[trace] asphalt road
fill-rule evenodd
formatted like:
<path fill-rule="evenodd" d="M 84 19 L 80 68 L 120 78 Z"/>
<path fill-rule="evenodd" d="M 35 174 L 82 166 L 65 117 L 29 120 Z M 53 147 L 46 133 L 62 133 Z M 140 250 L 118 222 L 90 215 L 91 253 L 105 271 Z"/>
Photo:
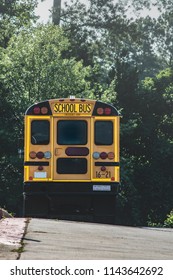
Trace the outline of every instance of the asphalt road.
<path fill-rule="evenodd" d="M 97 260 L 101 259 L 106 260 L 112 259 L 141 260 L 153 260 L 151 259 L 173 260 L 173 229 L 140 228 L 118 226 L 89 223 L 75 222 L 55 220 L 37 219 L 31 219 L 28 225 L 26 233 L 23 240 L 24 246 L 24 252 L 19 256 L 21 260 Z"/>

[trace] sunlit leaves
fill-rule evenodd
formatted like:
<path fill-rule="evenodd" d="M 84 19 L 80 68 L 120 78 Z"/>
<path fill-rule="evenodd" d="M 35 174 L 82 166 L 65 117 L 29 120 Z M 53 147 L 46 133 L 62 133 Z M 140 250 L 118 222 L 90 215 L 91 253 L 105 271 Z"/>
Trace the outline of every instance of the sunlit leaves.
<path fill-rule="evenodd" d="M 37 0 L 28 0 L 30 1 L 24 0 L 13 0 L 4 1 L 6 0 L 1 0 L 0 3 L 0 30 L 1 28 L 0 37 L 0 46 L 6 47 L 8 43 L 9 40 L 14 33 L 17 34 L 21 29 L 25 29 L 34 22 L 35 22 L 37 18 L 34 13 L 34 10 L 37 4 Z"/>
<path fill-rule="evenodd" d="M 77 94 L 83 92 L 88 87 L 85 78 L 89 74 L 89 69 L 83 67 L 82 62 L 76 62 L 74 58 L 66 59 L 62 57 L 63 52 L 67 50 L 69 46 L 69 43 L 60 28 L 52 25 L 40 26 L 27 31 L 22 32 L 17 36 L 12 38 L 9 45 L 4 54 L 3 63 L 4 63 L 3 68 L 5 73 L 3 73 L 5 87 L 10 91 L 10 96 L 14 98 L 19 106 L 26 108 L 28 104 L 41 100 L 59 97 L 66 97 L 71 94 Z"/>

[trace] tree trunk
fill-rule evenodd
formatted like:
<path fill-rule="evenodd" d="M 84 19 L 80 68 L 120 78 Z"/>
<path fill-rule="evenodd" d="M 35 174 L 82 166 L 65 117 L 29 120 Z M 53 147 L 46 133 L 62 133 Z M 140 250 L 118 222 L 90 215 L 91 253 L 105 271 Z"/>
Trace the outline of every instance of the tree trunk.
<path fill-rule="evenodd" d="M 59 25 L 60 21 L 61 5 L 61 0 L 54 0 L 53 4 L 53 8 L 52 21 L 54 25 Z"/>

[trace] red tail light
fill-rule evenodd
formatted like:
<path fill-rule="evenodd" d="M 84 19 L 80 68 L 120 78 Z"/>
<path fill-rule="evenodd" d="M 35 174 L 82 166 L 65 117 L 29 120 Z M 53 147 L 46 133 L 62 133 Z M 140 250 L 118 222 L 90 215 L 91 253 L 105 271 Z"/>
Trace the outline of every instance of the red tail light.
<path fill-rule="evenodd" d="M 43 114 L 41 115 L 46 115 L 48 112 L 48 108 L 46 107 L 45 106 L 40 108 L 41 107 L 36 106 L 35 108 L 34 106 L 33 113 L 33 114 L 38 115 Z"/>
<path fill-rule="evenodd" d="M 106 167 L 104 166 L 102 166 L 101 169 L 101 171 L 106 171 Z"/>
<path fill-rule="evenodd" d="M 105 116 L 106 115 L 110 115 L 111 113 L 111 108 L 108 107 L 104 109 Z"/>
<path fill-rule="evenodd" d="M 43 169 L 43 166 L 39 166 L 38 169 L 40 171 L 44 170 Z"/>
<path fill-rule="evenodd" d="M 106 159 L 108 155 L 107 154 L 106 152 L 102 152 L 100 155 L 101 160 L 102 159 Z"/>
<path fill-rule="evenodd" d="M 39 153 L 38 151 L 36 155 L 38 159 L 42 159 L 44 157 L 44 153 L 40 151 Z"/>
<path fill-rule="evenodd" d="M 37 115 L 40 114 L 40 110 L 41 111 L 39 107 L 34 107 L 33 112 L 33 113 Z"/>

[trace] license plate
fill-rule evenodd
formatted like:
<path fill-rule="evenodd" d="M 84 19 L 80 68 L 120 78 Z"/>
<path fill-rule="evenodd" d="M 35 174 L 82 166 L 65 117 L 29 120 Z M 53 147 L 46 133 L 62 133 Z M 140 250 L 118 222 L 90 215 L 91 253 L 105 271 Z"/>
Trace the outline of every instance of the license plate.
<path fill-rule="evenodd" d="M 93 185 L 93 191 L 111 191 L 111 186 L 109 185 Z"/>
<path fill-rule="evenodd" d="M 47 178 L 47 172 L 34 172 L 34 178 L 39 178 L 40 179 Z"/>

